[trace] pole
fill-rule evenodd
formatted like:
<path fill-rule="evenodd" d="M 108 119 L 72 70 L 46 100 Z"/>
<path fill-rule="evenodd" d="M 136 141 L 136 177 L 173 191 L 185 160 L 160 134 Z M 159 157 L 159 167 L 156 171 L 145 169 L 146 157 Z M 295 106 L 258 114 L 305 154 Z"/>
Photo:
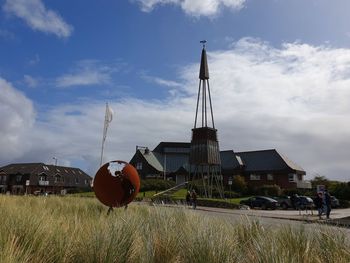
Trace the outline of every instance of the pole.
<path fill-rule="evenodd" d="M 164 180 L 166 180 L 166 153 L 164 156 Z"/>
<path fill-rule="evenodd" d="M 105 118 L 103 132 L 102 144 L 101 151 L 100 164 L 100 168 L 102 165 L 103 161 L 104 145 L 105 140 L 106 136 L 107 128 L 107 111 L 108 103 L 106 103 Z"/>

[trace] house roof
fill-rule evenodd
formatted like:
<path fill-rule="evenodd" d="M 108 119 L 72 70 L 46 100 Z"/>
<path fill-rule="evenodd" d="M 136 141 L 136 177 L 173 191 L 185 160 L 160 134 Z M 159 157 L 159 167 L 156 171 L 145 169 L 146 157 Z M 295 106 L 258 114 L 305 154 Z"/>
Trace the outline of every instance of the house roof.
<path fill-rule="evenodd" d="M 62 176 L 72 176 L 72 175 L 88 177 L 90 179 L 92 178 L 91 177 L 79 168 L 68 167 L 52 165 L 48 165 L 43 163 L 14 163 L 16 164 L 11 164 L 4 166 L 0 168 L 0 171 L 4 171 L 7 174 L 41 174 L 43 173 L 50 176 L 51 175 L 53 176 L 58 174 Z"/>
<path fill-rule="evenodd" d="M 157 157 L 155 156 L 160 154 L 156 152 L 150 151 L 147 149 L 137 149 L 147 162 L 149 164 L 154 168 L 160 172 L 163 172 L 163 167 L 161 163 L 160 163 L 158 158 L 161 158 L 159 156 Z"/>
<path fill-rule="evenodd" d="M 228 150 L 226 151 L 220 151 L 221 167 L 225 170 L 232 170 L 240 168 L 243 165 L 241 164 L 240 164 L 239 160 L 233 150 Z"/>
<path fill-rule="evenodd" d="M 243 168 L 247 172 L 272 172 L 279 171 L 296 172 L 301 174 L 305 174 L 304 170 L 285 156 L 274 149 L 268 149 L 270 150 L 265 150 L 242 152 L 235 152 L 232 150 L 220 151 L 221 166 L 223 170 L 233 170 Z M 189 159 L 190 143 L 180 142 L 162 142 L 157 145 L 153 151 L 146 149 L 140 149 L 138 150 L 150 165 L 160 172 L 164 172 L 164 168 L 168 172 L 176 172 L 182 167 L 187 170 L 189 170 Z"/>
<path fill-rule="evenodd" d="M 245 152 L 236 152 L 236 155 L 241 158 L 245 166 L 245 171 L 248 172 L 267 171 L 265 172 L 272 171 L 277 171 L 288 170 L 297 172 L 305 174 L 305 171 L 299 166 L 284 156 L 274 149 L 268 149 L 270 150 L 265 150 Z"/>
<path fill-rule="evenodd" d="M 154 148 L 153 152 L 164 153 L 189 153 L 191 144 L 186 142 L 161 142 Z"/>

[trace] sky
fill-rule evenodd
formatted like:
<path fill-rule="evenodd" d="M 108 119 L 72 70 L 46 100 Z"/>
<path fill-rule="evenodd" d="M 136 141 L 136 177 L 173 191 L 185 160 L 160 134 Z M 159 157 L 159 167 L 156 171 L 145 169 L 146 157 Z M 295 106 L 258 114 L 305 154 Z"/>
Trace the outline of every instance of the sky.
<path fill-rule="evenodd" d="M 200 40 L 206 40 L 214 116 L 221 150 L 246 151 L 268 149 L 276 149 L 302 167 L 307 173 L 306 180 L 321 175 L 333 180 L 350 181 L 350 15 L 350 0 L 128 0 L 74 0 L 0 0 L 0 165 L 21 162 L 42 162 L 53 165 L 57 157 L 58 165 L 78 167 L 94 176 L 99 167 L 105 108 L 107 102 L 114 112 L 114 117 L 108 129 L 105 150 L 104 161 L 119 160 L 129 161 L 135 152 L 136 145 L 153 148 L 161 141 L 189 142 L 194 121 L 201 47 Z"/>

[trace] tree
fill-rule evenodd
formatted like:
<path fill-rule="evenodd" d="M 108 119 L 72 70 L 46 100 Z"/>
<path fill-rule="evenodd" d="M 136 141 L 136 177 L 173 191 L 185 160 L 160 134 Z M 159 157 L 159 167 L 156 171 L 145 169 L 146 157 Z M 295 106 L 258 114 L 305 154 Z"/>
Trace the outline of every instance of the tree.
<path fill-rule="evenodd" d="M 325 177 L 326 176 L 317 175 L 317 177 L 316 175 L 312 181 L 311 179 L 312 187 L 315 188 L 316 188 L 317 185 L 325 185 L 326 189 L 327 188 L 329 187 L 331 183 L 330 180 Z"/>
<path fill-rule="evenodd" d="M 247 183 L 245 181 L 244 177 L 240 176 L 241 175 L 237 175 L 233 177 L 232 184 L 232 188 L 234 191 L 242 193 L 242 192 L 246 191 L 247 187 Z"/>

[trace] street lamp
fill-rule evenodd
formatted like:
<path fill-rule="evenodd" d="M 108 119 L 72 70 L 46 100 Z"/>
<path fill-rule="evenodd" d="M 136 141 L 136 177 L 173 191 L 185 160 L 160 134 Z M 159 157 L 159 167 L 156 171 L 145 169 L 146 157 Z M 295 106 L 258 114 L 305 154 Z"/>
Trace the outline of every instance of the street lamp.
<path fill-rule="evenodd" d="M 57 166 L 57 161 L 59 160 L 55 157 L 51 158 L 55 160 L 55 166 Z"/>

